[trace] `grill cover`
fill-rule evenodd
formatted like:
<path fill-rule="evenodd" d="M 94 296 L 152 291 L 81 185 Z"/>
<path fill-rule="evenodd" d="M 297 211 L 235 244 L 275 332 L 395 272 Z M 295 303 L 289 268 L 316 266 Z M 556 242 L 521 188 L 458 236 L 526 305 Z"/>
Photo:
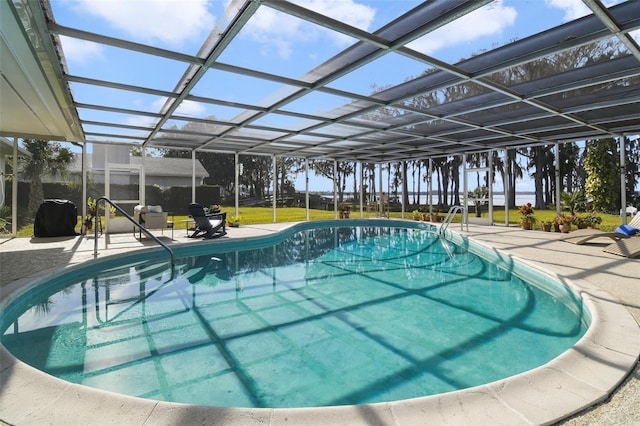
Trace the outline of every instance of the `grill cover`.
<path fill-rule="evenodd" d="M 48 199 L 43 202 L 38 209 L 35 219 L 34 228 L 34 237 L 41 237 L 76 236 L 75 227 L 77 223 L 77 208 L 73 202 L 66 200 Z"/>

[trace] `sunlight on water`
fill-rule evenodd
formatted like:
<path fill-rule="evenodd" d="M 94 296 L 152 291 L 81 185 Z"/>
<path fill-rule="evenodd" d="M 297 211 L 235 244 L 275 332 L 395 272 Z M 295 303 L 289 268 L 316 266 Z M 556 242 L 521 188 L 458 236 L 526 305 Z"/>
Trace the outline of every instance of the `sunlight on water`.
<path fill-rule="evenodd" d="M 142 262 L 102 271 L 94 270 L 72 283 L 57 282 L 34 290 L 9 308 L 2 318 L 2 343 L 19 359 L 62 379 L 120 393 L 161 400 L 222 406 L 277 407 L 340 405 L 396 400 L 457 390 L 497 380 L 542 365 L 572 346 L 587 330 L 579 304 L 571 297 L 558 298 L 517 278 L 502 268 L 448 242 L 449 251 L 438 236 L 425 230 L 370 227 L 338 227 L 301 231 L 270 247 L 241 251 L 221 251 L 225 245 L 211 245 L 212 253 L 178 258 L 179 272 L 173 281 L 165 264 Z"/>

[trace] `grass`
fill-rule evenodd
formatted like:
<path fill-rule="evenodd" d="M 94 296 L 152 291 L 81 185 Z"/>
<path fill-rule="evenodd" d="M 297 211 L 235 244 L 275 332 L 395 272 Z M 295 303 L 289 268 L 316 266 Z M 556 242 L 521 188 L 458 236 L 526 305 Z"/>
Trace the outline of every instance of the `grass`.
<path fill-rule="evenodd" d="M 239 214 L 242 224 L 273 223 L 273 212 L 271 207 L 240 207 Z M 276 215 L 276 222 L 294 222 L 305 221 L 307 216 L 304 208 L 294 207 L 277 208 Z M 616 215 L 600 214 L 602 218 L 600 229 L 604 231 L 613 231 L 620 223 L 620 217 Z M 535 216 L 538 222 L 533 229 L 540 229 L 540 221 L 551 221 L 556 215 L 555 210 L 535 210 Z M 309 220 L 334 219 L 335 215 L 333 211 L 309 209 Z M 499 224 L 505 223 L 505 209 L 495 208 L 494 213 L 494 223 Z M 509 214 L 509 224 L 520 225 L 520 216 L 517 209 L 510 209 Z M 33 223 L 18 230 L 18 237 L 33 237 Z M 231 206 L 222 206 L 221 210 L 226 211 L 229 219 L 235 212 L 235 208 Z M 359 209 L 352 209 L 351 218 L 360 218 Z M 402 218 L 401 212 L 390 212 L 389 217 L 394 218 Z M 186 220 L 189 216 L 175 216 L 175 221 Z M 78 216 L 78 224 L 76 229 L 79 233 L 82 222 L 82 218 Z M 411 211 L 406 211 L 404 217 L 411 220 Z M 459 223 L 461 215 L 457 214 L 453 221 Z M 483 212 L 482 217 L 488 219 L 488 213 Z M 368 217 L 365 209 L 364 217 Z M 369 214 L 370 218 L 375 214 Z"/>

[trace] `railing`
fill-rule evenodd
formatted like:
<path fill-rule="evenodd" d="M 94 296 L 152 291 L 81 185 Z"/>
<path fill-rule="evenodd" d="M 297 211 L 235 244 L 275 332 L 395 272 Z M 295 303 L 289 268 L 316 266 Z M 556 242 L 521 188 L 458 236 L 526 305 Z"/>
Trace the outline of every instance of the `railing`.
<path fill-rule="evenodd" d="M 171 264 L 171 279 L 173 279 L 175 274 L 175 256 L 173 250 L 144 227 L 121 208 L 106 197 L 101 197 L 96 200 L 95 228 L 94 247 L 94 256 L 98 256 L 98 225 L 100 222 L 99 211 L 98 206 L 100 201 L 103 201 L 114 207 L 119 213 L 130 221 L 134 226 L 138 228 L 162 247 L 170 254 Z"/>
<path fill-rule="evenodd" d="M 439 235 L 443 235 L 446 230 L 453 219 L 456 213 L 460 212 L 462 215 L 461 223 L 464 219 L 464 207 L 459 205 L 451 206 L 439 229 Z"/>

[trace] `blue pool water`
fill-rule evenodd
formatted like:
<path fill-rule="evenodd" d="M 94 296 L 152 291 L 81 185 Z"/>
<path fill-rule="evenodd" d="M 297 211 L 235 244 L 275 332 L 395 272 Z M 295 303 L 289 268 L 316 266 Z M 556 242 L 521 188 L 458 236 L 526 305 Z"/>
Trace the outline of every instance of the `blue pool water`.
<path fill-rule="evenodd" d="M 172 280 L 164 252 L 128 256 L 125 262 L 105 260 L 79 268 L 36 287 L 4 309 L 1 319 L 2 344 L 21 360 L 64 380 L 120 393 L 152 399 L 221 406 L 264 407 L 295 407 L 355 404 L 404 399 L 461 389 L 501 379 L 542 365 L 572 346 L 589 326 L 580 301 L 558 284 L 529 285 L 510 271 L 514 265 L 484 260 L 470 251 L 467 245 L 455 245 L 426 230 L 368 226 L 338 227 L 334 225 L 292 231 L 283 236 L 249 242 L 194 244 L 180 248 L 176 277 Z"/>

